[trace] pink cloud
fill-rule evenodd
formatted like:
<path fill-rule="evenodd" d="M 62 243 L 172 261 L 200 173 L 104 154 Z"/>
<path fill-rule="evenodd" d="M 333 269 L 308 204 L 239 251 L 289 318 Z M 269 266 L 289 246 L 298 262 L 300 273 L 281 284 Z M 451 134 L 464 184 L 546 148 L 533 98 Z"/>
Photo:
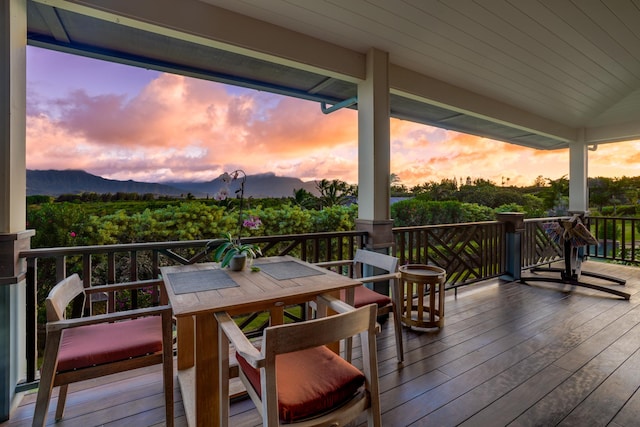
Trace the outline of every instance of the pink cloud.
<path fill-rule="evenodd" d="M 354 184 L 358 178 L 357 154 L 358 128 L 357 112 L 345 108 L 325 116 L 317 103 L 243 89 L 230 90 L 227 86 L 169 74 L 160 74 L 135 93 L 124 94 L 120 92 L 92 94 L 87 88 L 75 88 L 66 94 L 47 99 L 39 91 L 30 89 L 27 131 L 27 167 L 31 169 L 80 169 L 109 178 L 145 181 L 188 180 L 211 180 L 227 169 L 243 168 L 248 174 L 270 172 L 309 180 L 338 178 Z M 499 183 L 507 176 L 513 185 L 530 185 L 538 175 L 554 179 L 568 174 L 568 150 L 540 151 L 400 120 L 391 119 L 391 172 L 398 175 L 402 184 L 410 186 L 448 178 L 484 178 Z M 590 175 L 638 175 L 638 142 L 602 146 L 590 155 Z"/>
<path fill-rule="evenodd" d="M 131 100 L 121 95 L 103 95 L 91 96 L 84 90 L 74 91 L 64 98 L 51 101 L 55 113 L 48 116 L 43 114 L 29 116 L 29 168 L 83 168 L 99 175 L 121 179 L 133 176 L 141 180 L 214 179 L 225 169 L 242 167 L 249 173 L 267 172 L 285 162 L 294 163 L 301 157 L 307 158 L 310 151 L 323 160 L 313 168 L 306 168 L 305 174 L 331 173 L 336 167 L 319 168 L 330 155 L 327 151 L 347 142 L 355 146 L 357 135 L 357 115 L 353 112 L 338 112 L 327 118 L 320 113 L 319 104 L 248 91 L 240 96 L 229 95 L 224 86 L 179 76 L 164 74 L 154 80 Z M 74 159 L 73 166 L 61 156 L 48 156 L 54 146 L 65 146 L 61 151 Z"/>

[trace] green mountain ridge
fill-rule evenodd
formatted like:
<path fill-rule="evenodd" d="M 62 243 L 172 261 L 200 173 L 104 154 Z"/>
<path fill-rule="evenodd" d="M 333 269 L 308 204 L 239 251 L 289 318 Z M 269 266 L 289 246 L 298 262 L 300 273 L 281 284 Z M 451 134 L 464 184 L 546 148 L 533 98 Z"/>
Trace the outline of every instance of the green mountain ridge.
<path fill-rule="evenodd" d="M 27 196 L 38 195 L 44 195 L 56 197 L 65 194 L 75 194 L 90 193 L 107 194 L 124 193 L 153 194 L 157 196 L 186 197 L 188 193 L 197 198 L 213 197 L 224 186 L 220 179 L 204 182 L 186 182 L 148 183 L 129 180 L 125 181 L 113 180 L 100 177 L 81 170 L 27 170 Z M 272 173 L 266 173 L 247 176 L 244 197 L 291 197 L 295 190 L 302 188 L 317 195 L 314 181 L 305 182 L 297 178 L 287 177 L 279 177 Z M 239 188 L 239 181 L 234 181 L 230 187 L 232 194 Z"/>

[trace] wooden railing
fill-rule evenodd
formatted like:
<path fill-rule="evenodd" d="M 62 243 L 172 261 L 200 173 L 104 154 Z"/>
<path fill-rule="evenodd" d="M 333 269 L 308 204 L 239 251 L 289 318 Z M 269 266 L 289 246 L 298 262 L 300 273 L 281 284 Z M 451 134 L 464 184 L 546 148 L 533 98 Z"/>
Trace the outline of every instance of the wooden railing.
<path fill-rule="evenodd" d="M 588 226 L 591 232 L 599 241 L 598 245 L 592 245 L 587 247 L 587 254 L 589 257 L 633 265 L 640 265 L 640 218 L 616 217 L 594 217 L 588 217 Z"/>
<path fill-rule="evenodd" d="M 546 218 L 528 219 L 524 221 L 524 229 L 522 239 L 522 260 L 521 265 L 523 269 L 527 269 L 557 261 L 563 259 L 563 250 L 558 244 L 553 242 L 546 233 L 543 227 L 543 224 L 561 219 L 561 217 L 555 218 Z"/>
<path fill-rule="evenodd" d="M 139 281 L 146 281 L 151 289 L 151 304 L 157 303 L 159 296 L 157 288 L 160 283 L 160 267 L 167 265 L 187 265 L 211 260 L 210 255 L 203 250 L 209 240 L 200 240 L 91 246 L 30 249 L 20 253 L 20 257 L 25 259 L 27 264 L 26 286 L 27 294 L 26 326 L 27 330 L 27 375 L 25 389 L 36 384 L 38 345 L 38 323 L 43 330 L 43 299 L 54 284 L 73 273 L 79 273 L 86 287 L 106 284 Z M 264 256 L 291 255 L 312 263 L 339 259 L 352 258 L 356 249 L 365 247 L 367 232 L 348 231 L 336 232 L 242 238 L 243 242 L 259 244 Z M 132 293 L 126 308 L 138 308 L 141 297 L 140 293 Z M 105 311 L 118 310 L 112 295 L 105 305 Z M 250 317 L 244 321 L 244 326 L 255 325 L 255 317 Z M 38 322 L 38 307 L 40 307 L 42 321 Z M 95 304 L 89 303 L 87 309 L 92 310 Z M 259 324 L 255 330 L 263 328 L 265 324 Z M 256 331 L 244 330 L 250 335 Z"/>
<path fill-rule="evenodd" d="M 620 217 L 608 217 L 588 216 L 585 221 L 590 231 L 598 240 L 599 244 L 586 246 L 586 254 L 589 258 L 634 265 L 640 265 L 640 218 Z M 523 238 L 523 257 L 522 264 L 523 270 L 563 259 L 563 252 L 561 246 L 551 241 L 544 231 L 543 224 L 562 219 L 566 219 L 570 217 L 557 217 L 553 218 L 542 218 L 525 220 L 525 228 Z"/>
<path fill-rule="evenodd" d="M 438 266 L 445 269 L 447 273 L 446 288 L 454 288 L 505 274 L 505 223 L 494 221 L 484 222 L 413 227 L 399 227 L 393 229 L 395 244 L 393 254 L 399 258 L 400 264 L 429 264 Z"/>
<path fill-rule="evenodd" d="M 95 246 L 32 249 L 19 253 L 27 262 L 27 384 L 24 388 L 37 384 L 37 308 L 51 286 L 72 273 L 78 272 L 87 286 L 145 280 L 149 282 L 151 303 L 155 302 L 158 296 L 157 287 L 161 284 L 160 267 L 166 265 L 177 265 L 211 261 L 210 255 L 203 251 L 208 240 L 163 242 Z M 394 244 L 392 254 L 400 258 L 400 264 L 417 263 L 437 265 L 447 271 L 447 290 L 502 275 L 505 271 L 507 234 L 504 223 L 495 221 L 472 223 L 393 228 Z M 243 242 L 260 245 L 264 256 L 291 255 L 312 263 L 353 258 L 356 249 L 366 247 L 367 232 L 350 231 L 243 238 Z M 590 225 L 593 235 L 601 236 L 601 247 L 623 247 L 622 251 L 599 251 L 594 247 L 589 247 L 589 257 L 636 262 L 636 232 L 639 219 L 590 217 Z M 521 239 L 522 258 L 521 265 L 524 269 L 562 259 L 562 251 L 544 232 L 543 224 L 559 218 L 525 219 Z M 255 321 L 259 315 L 253 314 L 243 319 L 244 330 L 250 334 L 259 332 L 266 324 Z M 137 307 L 143 296 L 134 294 L 129 296 L 128 307 Z M 107 300 L 103 309 L 109 311 L 117 309 L 115 301 Z M 621 234 L 603 232 L 617 227 L 625 231 Z"/>

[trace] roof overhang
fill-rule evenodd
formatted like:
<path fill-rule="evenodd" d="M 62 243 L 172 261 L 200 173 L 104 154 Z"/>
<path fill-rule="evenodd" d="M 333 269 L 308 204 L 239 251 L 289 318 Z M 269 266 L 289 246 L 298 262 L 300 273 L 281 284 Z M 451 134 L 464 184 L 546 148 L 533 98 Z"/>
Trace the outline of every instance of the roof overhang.
<path fill-rule="evenodd" d="M 178 6 L 170 0 L 28 0 L 28 43 L 35 46 L 270 92 L 333 105 L 357 96 L 359 82 L 365 78 L 366 53 L 335 43 L 298 31 L 210 4 L 215 3 L 231 6 L 248 2 L 181 0 Z M 479 85 L 462 86 L 424 73 L 419 69 L 393 63 L 395 51 L 391 50 L 389 71 L 391 116 L 398 118 L 538 149 L 565 148 L 574 141 L 587 144 L 621 141 L 640 137 L 640 114 L 635 106 L 640 105 L 640 84 L 635 82 L 617 108 L 610 108 L 589 122 L 567 119 L 567 115 L 537 113 L 532 102 L 508 102 L 508 96 L 487 96 Z M 276 7 L 284 7 L 280 0 L 269 0 Z M 319 0 L 314 5 L 321 7 L 326 2 Z M 318 26 L 326 19 L 318 16 Z M 254 13 L 260 18 L 260 9 Z"/>

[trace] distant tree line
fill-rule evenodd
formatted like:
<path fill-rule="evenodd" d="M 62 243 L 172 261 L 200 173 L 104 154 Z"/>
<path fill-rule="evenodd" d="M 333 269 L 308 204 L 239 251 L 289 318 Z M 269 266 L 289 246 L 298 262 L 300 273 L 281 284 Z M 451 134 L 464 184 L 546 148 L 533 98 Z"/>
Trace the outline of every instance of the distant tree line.
<path fill-rule="evenodd" d="M 37 230 L 32 247 L 43 247 L 167 240 L 204 239 L 213 238 L 238 222 L 239 200 L 189 200 L 167 197 L 157 198 L 150 194 L 123 193 L 107 194 L 86 193 L 55 198 L 48 196 L 28 196 L 27 227 Z M 566 215 L 568 207 L 569 180 L 566 176 L 555 180 L 538 177 L 532 186 L 522 187 L 498 185 L 486 179 L 444 179 L 439 182 L 429 182 L 407 189 L 392 175 L 390 180 L 392 196 L 403 196 L 411 199 L 392 204 L 391 213 L 395 226 L 406 226 L 491 220 L 495 219 L 496 212 L 513 211 L 524 212 L 526 217 L 538 217 Z M 316 183 L 317 196 L 303 189 L 295 190 L 291 197 L 263 199 L 245 198 L 245 213 L 260 216 L 265 226 L 258 232 L 262 235 L 353 229 L 357 215 L 357 187 L 338 180 L 321 180 Z M 589 178 L 591 213 L 603 215 L 636 215 L 640 178 L 599 178 Z"/>
<path fill-rule="evenodd" d="M 28 196 L 26 228 L 37 230 L 32 242 L 32 248 L 182 240 L 203 240 L 216 238 L 225 232 L 236 233 L 240 217 L 239 200 L 231 198 L 223 201 L 208 199 L 194 200 L 127 193 L 105 194 L 86 193 L 81 195 L 54 197 L 46 196 Z M 453 179 L 425 183 L 408 190 L 395 179 L 390 179 L 392 196 L 403 196 L 408 199 L 390 205 L 394 226 L 410 226 L 495 220 L 496 212 L 513 211 L 524 212 L 526 217 L 539 217 L 565 215 L 568 205 L 569 180 L 565 177 L 555 180 L 539 177 L 531 187 L 499 186 L 485 179 L 460 181 Z M 321 180 L 316 183 L 318 192 L 317 197 L 305 190 L 295 190 L 291 197 L 261 199 L 245 198 L 243 215 L 259 217 L 263 225 L 258 230 L 244 230 L 243 236 L 292 234 L 331 231 L 353 230 L 358 216 L 357 187 L 338 180 Z M 594 214 L 617 215 L 636 215 L 640 178 L 595 178 L 589 180 L 592 208 Z M 44 277 L 53 277 L 51 260 L 41 260 L 38 271 Z M 39 291 L 44 298 L 48 289 L 44 286 Z"/>
<path fill-rule="evenodd" d="M 138 201 L 161 200 L 168 200 L 175 199 L 175 197 L 165 196 L 158 196 L 152 193 L 147 193 L 143 194 L 126 192 L 106 193 L 85 192 L 80 194 L 63 194 L 54 199 L 57 202 L 104 202 L 127 201 Z M 193 197 L 186 197 L 189 198 L 193 199 Z"/>
<path fill-rule="evenodd" d="M 531 217 L 563 215 L 567 213 L 569 192 L 569 179 L 565 176 L 555 180 L 540 176 L 535 179 L 533 185 L 522 187 L 499 185 L 491 181 L 479 178 L 474 180 L 468 177 L 464 180 L 455 178 L 429 182 L 409 188 L 392 179 L 391 196 L 415 197 L 428 201 L 456 201 L 466 203 L 473 203 L 494 208 L 511 204 L 519 205 Z M 593 213 L 635 215 L 638 202 L 640 187 L 640 177 L 626 177 L 618 178 L 597 177 L 588 179 L 590 209 Z M 507 177 L 502 182 L 510 182 Z"/>

